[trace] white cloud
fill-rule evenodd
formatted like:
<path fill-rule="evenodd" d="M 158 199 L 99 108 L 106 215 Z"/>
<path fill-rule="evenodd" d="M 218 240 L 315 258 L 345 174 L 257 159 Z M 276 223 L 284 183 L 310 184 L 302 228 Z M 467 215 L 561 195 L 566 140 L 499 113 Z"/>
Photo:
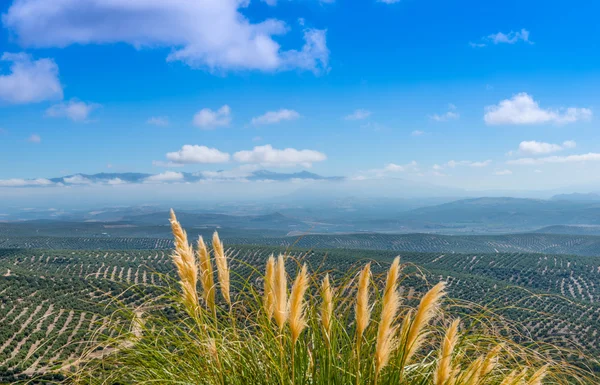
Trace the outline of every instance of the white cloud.
<path fill-rule="evenodd" d="M 146 123 L 149 124 L 159 126 L 168 126 L 169 124 L 169 122 L 168 117 L 164 116 L 155 116 L 157 117 L 152 117 L 148 119 Z"/>
<path fill-rule="evenodd" d="M 540 108 L 539 104 L 527 93 L 520 93 L 515 95 L 510 99 L 502 100 L 499 104 L 485 107 L 484 121 L 489 125 L 512 124 L 516 125 L 527 124 L 537 124 L 550 122 L 559 124 L 572 123 L 581 120 L 590 120 L 592 116 L 592 110 L 585 108 L 563 108 L 559 110 L 545 109 Z"/>
<path fill-rule="evenodd" d="M 421 136 L 425 134 L 425 132 L 420 130 L 416 130 L 412 131 L 411 135 L 414 136 Z"/>
<path fill-rule="evenodd" d="M 470 161 L 468 160 L 458 161 L 451 160 L 445 164 L 444 167 L 454 168 L 458 166 L 465 166 L 477 168 L 481 168 L 489 166 L 492 162 L 491 160 L 479 161 Z M 434 165 L 434 169 L 438 167 L 437 169 L 442 169 L 443 167 L 439 166 L 440 165 Z"/>
<path fill-rule="evenodd" d="M 514 44 L 520 41 L 522 41 L 530 44 L 534 44 L 529 38 L 530 32 L 524 28 L 519 31 L 512 31 L 508 33 L 499 32 L 482 38 L 477 42 L 470 42 L 469 45 L 474 48 L 481 48 L 486 47 L 488 43 L 497 44 Z"/>
<path fill-rule="evenodd" d="M 448 109 L 448 111 L 442 114 L 435 114 L 430 116 L 431 119 L 435 121 L 442 122 L 458 119 L 460 115 L 456 110 L 456 106 L 452 104 L 449 104 Z"/>
<path fill-rule="evenodd" d="M 152 165 L 156 167 L 170 168 L 177 167 L 184 167 L 185 165 L 181 163 L 158 161 L 156 161 L 156 160 L 152 162 Z"/>
<path fill-rule="evenodd" d="M 399 172 L 414 171 L 417 167 L 418 166 L 417 162 L 413 160 L 409 163 L 405 165 L 399 165 L 392 163 L 387 164 L 383 169 L 384 172 Z"/>
<path fill-rule="evenodd" d="M 90 184 L 93 182 L 79 174 L 76 175 L 72 175 L 74 176 L 64 178 L 64 182 L 70 184 Z"/>
<path fill-rule="evenodd" d="M 474 48 L 481 48 L 486 47 L 486 44 L 484 43 L 479 43 L 469 42 L 469 45 Z"/>
<path fill-rule="evenodd" d="M 495 33 L 497 34 L 492 34 L 487 37 L 492 43 L 497 44 L 505 43 L 510 44 L 514 44 L 520 41 L 526 42 L 532 44 L 532 43 L 529 39 L 530 32 L 526 29 L 522 29 L 516 32 L 512 31 L 506 34 L 501 32 Z"/>
<path fill-rule="evenodd" d="M 76 99 L 72 99 L 65 103 L 60 103 L 52 106 L 46 110 L 46 115 L 50 117 L 65 117 L 70 119 L 76 122 L 83 122 L 88 120 L 88 118 L 92 111 L 102 106 L 95 103 L 87 103 L 80 101 Z"/>
<path fill-rule="evenodd" d="M 12 54 L 14 53 L 4 53 L 0 58 L 1 61 L 10 62 L 10 73 L 4 75 L 0 75 L 0 102 L 15 104 L 33 103 L 50 100 L 59 100 L 63 98 L 63 90 L 58 77 L 59 72 L 58 67 L 54 61 L 46 58 L 37 60 L 32 60 L 31 56 L 24 53 Z"/>
<path fill-rule="evenodd" d="M 252 150 L 240 151 L 235 153 L 233 157 L 237 162 L 259 164 L 269 166 L 290 167 L 299 165 L 305 167 L 311 167 L 313 163 L 323 161 L 327 159 L 326 155 L 320 152 L 312 150 L 299 150 L 292 148 L 288 148 L 281 150 L 275 149 L 270 145 L 257 146 Z"/>
<path fill-rule="evenodd" d="M 126 184 L 127 182 L 119 178 L 114 178 L 107 181 L 107 184 L 112 185 L 119 185 Z"/>
<path fill-rule="evenodd" d="M 259 70 L 266 71 L 300 69 L 317 72 L 327 69 L 329 52 L 326 45 L 325 30 L 308 29 L 304 31 L 304 44 L 300 50 L 284 50 L 273 37 L 287 33 L 290 28 L 282 21 L 273 18 L 253 23 L 238 10 L 247 6 L 249 2 L 242 0 L 143 0 L 129 1 L 107 0 L 15 0 L 2 19 L 4 26 L 14 34 L 22 45 L 29 47 L 62 47 L 74 44 L 93 44 L 126 43 L 138 49 L 164 47 L 172 48 L 166 60 L 181 61 L 194 68 L 205 68 L 212 71 L 241 70 Z"/>
<path fill-rule="evenodd" d="M 208 108 L 205 108 L 197 112 L 194 116 L 193 121 L 194 125 L 203 129 L 209 129 L 221 126 L 228 126 L 231 121 L 231 108 L 227 105 L 225 105 L 218 109 L 219 110 L 214 111 Z"/>
<path fill-rule="evenodd" d="M 419 170 L 418 163 L 414 160 L 406 164 L 400 164 L 390 163 L 386 164 L 383 168 L 372 169 L 361 173 L 351 178 L 353 180 L 358 180 L 381 179 L 387 177 L 391 174 L 400 173 L 417 173 Z"/>
<path fill-rule="evenodd" d="M 494 174 L 499 176 L 512 175 L 512 171 L 507 169 L 503 169 L 505 170 L 499 170 L 494 173 Z"/>
<path fill-rule="evenodd" d="M 172 182 L 181 181 L 184 179 L 184 175 L 182 173 L 170 171 L 166 171 L 166 172 L 154 175 L 148 177 L 143 181 L 146 183 L 153 183 Z"/>
<path fill-rule="evenodd" d="M 285 109 L 281 109 L 277 111 L 270 111 L 260 116 L 252 118 L 251 123 L 254 125 L 271 124 L 278 123 L 282 121 L 299 119 L 300 114 L 294 110 Z"/>
<path fill-rule="evenodd" d="M 32 134 L 27 140 L 28 142 L 35 143 L 39 143 L 41 142 L 41 138 L 40 136 L 36 134 Z"/>
<path fill-rule="evenodd" d="M 224 163 L 229 161 L 230 155 L 227 153 L 222 152 L 217 149 L 204 146 L 194 145 L 184 145 L 179 151 L 167 153 L 166 158 L 170 161 L 181 164 L 201 164 Z"/>
<path fill-rule="evenodd" d="M 42 186 L 49 186 L 54 184 L 50 180 L 41 178 L 39 179 L 34 179 L 30 180 L 22 179 L 16 179 L 0 180 L 0 187 L 19 187 Z"/>
<path fill-rule="evenodd" d="M 553 156 L 538 158 L 522 158 L 514 160 L 510 160 L 505 163 L 515 165 L 532 165 L 551 164 L 572 163 L 591 162 L 595 162 L 600 161 L 600 153 L 589 153 L 585 154 L 574 155 L 564 156 Z"/>
<path fill-rule="evenodd" d="M 348 115 L 343 118 L 346 120 L 360 120 L 368 118 L 372 113 L 370 111 L 363 109 L 358 109 L 353 112 L 353 113 Z"/>
<path fill-rule="evenodd" d="M 570 141 L 566 141 L 561 144 L 555 144 L 543 142 L 533 141 L 522 141 L 519 145 L 518 152 L 524 154 L 529 154 L 533 155 L 546 154 L 561 151 L 565 149 L 571 149 L 576 147 L 576 142 L 571 140 Z"/>

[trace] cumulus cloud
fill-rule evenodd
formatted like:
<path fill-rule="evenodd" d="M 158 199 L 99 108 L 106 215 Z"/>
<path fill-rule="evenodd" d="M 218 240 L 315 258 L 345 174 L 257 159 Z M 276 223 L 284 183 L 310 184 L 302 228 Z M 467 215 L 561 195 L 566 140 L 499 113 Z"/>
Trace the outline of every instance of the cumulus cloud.
<path fill-rule="evenodd" d="M 72 184 L 80 184 L 78 185 L 86 184 L 90 184 L 93 182 L 87 178 L 86 178 L 79 174 L 70 177 L 66 177 L 63 179 L 65 183 Z"/>
<path fill-rule="evenodd" d="M 205 68 L 209 70 L 259 70 L 266 71 L 300 69 L 317 72 L 327 70 L 329 52 L 326 45 L 325 30 L 308 29 L 304 31 L 304 45 L 298 50 L 284 50 L 273 37 L 288 32 L 289 28 L 283 21 L 272 19 L 252 22 L 241 13 L 239 9 L 248 6 L 248 1 L 232 0 L 180 0 L 174 1 L 152 0 L 121 1 L 81 0 L 15 0 L 2 19 L 4 26 L 14 34 L 22 45 L 29 47 L 63 47 L 74 44 L 92 44 L 125 43 L 140 48 L 168 47 L 172 49 L 166 60 L 181 61 L 194 68 Z"/>
<path fill-rule="evenodd" d="M 383 168 L 371 169 L 365 172 L 362 172 L 351 178 L 354 180 L 359 180 L 380 179 L 388 177 L 392 174 L 401 173 L 417 173 L 419 170 L 418 163 L 414 160 L 406 164 L 402 164 L 390 163 L 386 164 Z"/>
<path fill-rule="evenodd" d="M 41 143 L 41 138 L 40 136 L 36 134 L 32 134 L 27 140 L 28 142 L 33 143 Z"/>
<path fill-rule="evenodd" d="M 418 165 L 416 161 L 411 161 L 411 162 L 405 165 L 400 165 L 392 163 L 387 164 L 383 169 L 383 171 L 388 172 L 405 172 L 410 170 L 414 171 Z"/>
<path fill-rule="evenodd" d="M 0 61 L 10 62 L 9 73 L 4 75 L 0 74 L 0 102 L 15 104 L 33 103 L 50 100 L 59 100 L 63 98 L 63 89 L 58 76 L 59 74 L 58 67 L 53 60 L 46 58 L 35 60 L 29 55 L 24 53 L 5 53 L 0 57 Z"/>
<path fill-rule="evenodd" d="M 362 109 L 357 109 L 352 113 L 344 117 L 345 120 L 360 120 L 368 118 L 372 113 L 368 110 Z"/>
<path fill-rule="evenodd" d="M 412 131 L 411 135 L 414 136 L 421 136 L 425 134 L 425 132 L 421 130 L 416 130 Z"/>
<path fill-rule="evenodd" d="M 229 153 L 222 152 L 217 149 L 204 146 L 194 145 L 184 145 L 179 151 L 167 153 L 166 158 L 173 163 L 182 164 L 200 164 L 223 163 L 228 162 L 230 157 Z"/>
<path fill-rule="evenodd" d="M 456 110 L 456 106 L 452 104 L 448 104 L 448 111 L 442 114 L 434 114 L 429 117 L 434 121 L 443 122 L 457 119 L 461 116 L 460 115 Z"/>
<path fill-rule="evenodd" d="M 564 156 L 551 156 L 539 158 L 523 158 L 512 160 L 507 161 L 506 164 L 517 165 L 531 165 L 552 164 L 571 163 L 594 162 L 600 161 L 600 153 L 586 153 L 588 154 L 583 154 Z"/>
<path fill-rule="evenodd" d="M 46 115 L 50 117 L 64 117 L 76 122 L 86 122 L 91 112 L 102 106 L 96 103 L 88 103 L 80 101 L 76 99 L 71 99 L 69 102 L 56 104 L 46 110 Z"/>
<path fill-rule="evenodd" d="M 153 166 L 158 167 L 168 168 L 177 167 L 184 167 L 185 165 L 181 163 L 170 162 L 160 161 L 154 160 L 152 163 Z"/>
<path fill-rule="evenodd" d="M 300 116 L 300 114 L 294 110 L 286 109 L 281 109 L 277 111 L 269 111 L 262 115 L 257 117 L 252 118 L 251 123 L 255 125 L 273 124 L 278 123 L 282 121 L 286 121 L 298 119 Z"/>
<path fill-rule="evenodd" d="M 155 116 L 157 117 L 152 117 L 148 119 L 146 123 L 149 124 L 157 126 L 168 126 L 169 124 L 169 122 L 168 117 L 164 116 Z"/>
<path fill-rule="evenodd" d="M 530 32 L 524 28 L 519 31 L 512 31 L 508 33 L 504 33 L 500 32 L 493 34 L 489 35 L 488 38 L 492 43 L 496 44 L 500 44 L 504 43 L 509 44 L 514 44 L 520 41 L 526 42 L 532 44 L 529 38 Z"/>
<path fill-rule="evenodd" d="M 565 149 L 571 149 L 576 147 L 576 142 L 571 140 L 563 142 L 562 144 L 555 144 L 543 142 L 533 141 L 522 141 L 519 145 L 518 152 L 524 154 L 537 155 L 542 154 L 546 154 L 561 151 Z"/>
<path fill-rule="evenodd" d="M 194 115 L 193 122 L 194 125 L 202 129 L 210 129 L 221 126 L 228 126 L 231 121 L 231 108 L 227 105 L 225 105 L 218 109 L 219 110 L 214 111 L 208 108 L 205 108 L 199 111 Z"/>
<path fill-rule="evenodd" d="M 106 183 L 109 185 L 119 185 L 126 184 L 127 182 L 119 178 L 112 178 L 114 179 L 109 179 Z"/>
<path fill-rule="evenodd" d="M 465 166 L 477 168 L 481 168 L 489 166 L 492 162 L 491 160 L 479 161 L 474 161 L 464 160 L 460 161 L 450 160 L 443 166 L 445 167 L 454 168 L 458 166 Z M 442 169 L 443 167 L 438 165 L 434 165 L 434 169 Z"/>
<path fill-rule="evenodd" d="M 504 124 L 521 125 L 530 124 L 553 123 L 562 124 L 571 123 L 582 120 L 590 120 L 592 116 L 592 110 L 585 108 L 577 108 L 573 107 L 554 110 L 541 108 L 538 103 L 531 96 L 526 93 L 520 93 L 515 95 L 510 99 L 502 100 L 499 104 L 485 107 L 484 121 L 489 125 L 499 125 Z"/>
<path fill-rule="evenodd" d="M 31 180 L 23 179 L 14 179 L 0 180 L 0 187 L 22 187 L 45 186 L 49 186 L 54 184 L 50 180 L 41 178 L 39 179 L 29 179 Z"/>
<path fill-rule="evenodd" d="M 531 44 L 534 44 L 530 39 L 530 32 L 524 28 L 519 31 L 511 31 L 507 33 L 500 32 L 488 35 L 482 38 L 476 42 L 470 42 L 469 45 L 474 48 L 481 48 L 485 47 L 490 43 L 497 45 L 498 44 L 514 44 L 520 41 Z"/>
<path fill-rule="evenodd" d="M 253 150 L 249 150 L 236 152 L 233 156 L 234 160 L 241 163 L 247 163 L 260 164 L 266 166 L 289 167 L 300 165 L 307 168 L 311 167 L 313 163 L 323 161 L 327 159 L 326 155 L 318 151 L 305 149 L 299 150 L 293 148 L 279 149 L 275 149 L 270 145 L 256 146 Z"/>
<path fill-rule="evenodd" d="M 147 183 L 153 183 L 174 182 L 181 181 L 184 179 L 184 175 L 182 173 L 170 171 L 166 171 L 166 172 L 150 176 L 146 178 L 145 178 L 144 182 Z"/>
<path fill-rule="evenodd" d="M 503 169 L 505 170 L 497 170 L 494 174 L 499 176 L 512 175 L 512 171 L 507 169 Z"/>

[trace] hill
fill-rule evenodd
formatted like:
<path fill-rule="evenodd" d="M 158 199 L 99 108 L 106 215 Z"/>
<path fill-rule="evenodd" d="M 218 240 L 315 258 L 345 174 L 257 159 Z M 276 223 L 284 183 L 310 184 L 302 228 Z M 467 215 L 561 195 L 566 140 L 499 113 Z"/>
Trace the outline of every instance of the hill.
<path fill-rule="evenodd" d="M 156 296 L 153 287 L 164 284 L 163 274 L 174 276 L 175 271 L 170 258 L 170 250 L 103 250 L 99 251 L 66 250 L 0 249 L 0 365 L 0 380 L 13 381 L 20 375 L 44 374 L 56 369 L 65 370 L 86 346 L 93 330 L 102 329 L 113 310 L 114 298 L 133 307 L 147 298 Z M 444 253 L 402 253 L 402 261 L 417 266 L 406 271 L 409 275 L 400 288 L 404 301 L 412 304 L 427 287 L 426 282 L 448 281 L 450 296 L 457 300 L 487 304 L 502 311 L 502 315 L 520 322 L 525 332 L 540 340 L 551 341 L 565 346 L 576 344 L 592 352 L 600 351 L 600 342 L 596 332 L 600 327 L 600 287 L 594 284 L 600 275 L 600 257 L 584 257 L 544 254 L 506 253 L 483 254 L 479 253 L 452 254 Z M 293 249 L 288 253 L 316 267 L 348 271 L 360 260 L 375 259 L 374 272 L 381 272 L 397 253 L 392 251 Z M 269 254 L 285 251 L 283 247 L 253 246 L 231 246 L 227 251 L 232 259 L 230 268 L 245 277 L 255 267 L 262 270 Z M 137 290 L 125 290 L 135 283 Z"/>

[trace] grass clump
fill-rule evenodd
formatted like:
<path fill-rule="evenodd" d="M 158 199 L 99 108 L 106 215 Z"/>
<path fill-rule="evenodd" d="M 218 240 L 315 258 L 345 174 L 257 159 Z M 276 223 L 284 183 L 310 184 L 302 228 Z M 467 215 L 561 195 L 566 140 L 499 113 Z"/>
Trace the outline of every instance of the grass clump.
<path fill-rule="evenodd" d="M 369 262 L 357 272 L 312 271 L 307 265 L 286 255 L 270 256 L 266 261 L 264 272 L 254 271 L 249 276 L 239 277 L 232 273 L 226 251 L 216 232 L 212 241 L 212 254 L 200 237 L 195 252 L 173 212 L 170 221 L 176 241 L 172 257 L 178 273 L 178 286 L 143 306 L 143 322 L 139 321 L 140 308 L 136 309 L 135 327 L 124 329 L 105 345 L 106 354 L 89 359 L 69 380 L 83 384 L 260 384 L 301 385 L 305 384 L 494 385 L 591 384 L 597 383 L 592 374 L 561 361 L 556 351 L 538 350 L 533 342 L 529 346 L 511 342 L 509 325 L 493 325 L 487 320 L 470 317 L 464 321 L 445 312 L 446 283 L 440 281 L 422 295 L 417 306 L 409 306 L 398 290 L 402 278 L 400 258 L 394 260 L 385 276 L 374 275 Z M 213 261 L 218 280 L 214 280 Z"/>

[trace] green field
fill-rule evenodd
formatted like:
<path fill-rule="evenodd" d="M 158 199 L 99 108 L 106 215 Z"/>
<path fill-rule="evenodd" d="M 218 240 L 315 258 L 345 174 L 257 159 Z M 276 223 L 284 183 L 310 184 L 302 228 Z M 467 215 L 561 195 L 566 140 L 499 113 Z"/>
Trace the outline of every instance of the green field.
<path fill-rule="evenodd" d="M 268 232 L 262 233 L 252 233 L 252 236 L 240 236 L 240 231 L 230 234 L 224 233 L 223 238 L 228 240 L 230 244 L 246 245 L 293 246 L 304 248 L 386 250 L 398 252 L 472 253 L 537 253 L 564 254 L 588 256 L 600 256 L 600 236 L 529 233 L 520 234 L 456 236 L 432 234 L 382 234 L 378 233 L 348 234 L 304 235 L 281 237 L 274 237 Z M 4 236 L 0 234 L 0 248 L 65 249 L 92 250 L 146 250 L 155 249 L 162 250 L 172 247 L 171 237 L 144 237 L 138 236 L 122 237 L 91 236 L 87 237 L 17 236 Z M 189 234 L 191 239 L 195 239 L 199 234 L 206 238 L 212 235 L 212 230 L 191 230 Z"/>
<path fill-rule="evenodd" d="M 25 246 L 32 248 L 0 248 L 0 375 L 6 382 L 27 376 L 52 373 L 56 369 L 68 370 L 69 365 L 93 339 L 92 331 L 100 329 L 114 309 L 115 298 L 131 307 L 140 304 L 153 293 L 152 286 L 164 284 L 163 274 L 174 275 L 174 268 L 170 259 L 170 241 L 146 239 L 110 239 L 103 250 L 92 250 L 102 246 L 102 240 L 66 238 L 28 238 Z M 366 250 L 367 247 L 382 248 L 393 236 L 363 235 L 331 238 L 325 245 L 336 249 L 320 249 L 322 236 L 304 237 L 299 244 L 314 249 L 292 249 L 289 254 L 308 261 L 312 268 L 349 270 L 361 260 L 376 260 L 380 271 L 399 253 L 404 263 L 415 265 L 406 269 L 412 274 L 402 284 L 402 296 L 407 302 L 414 301 L 432 283 L 442 280 L 448 281 L 450 297 L 456 300 L 486 304 L 503 316 L 520 323 L 523 332 L 533 338 L 596 353 L 600 352 L 600 279 L 600 257 L 501 251 L 495 252 L 401 252 L 385 250 Z M 244 276 L 251 274 L 254 266 L 261 270 L 269 254 L 285 251 L 282 246 L 243 245 L 229 247 L 228 254 L 233 258 L 232 270 Z M 443 247 L 438 238 L 433 237 L 430 244 L 428 238 L 422 238 L 422 251 L 435 250 Z M 540 244 L 530 241 L 503 245 L 512 250 Z M 9 240 L 9 246 L 18 245 L 20 240 Z M 48 246 L 63 246 L 64 250 L 48 249 Z M 134 284 L 139 290 L 124 290 Z M 138 250 L 142 245 L 155 250 Z M 454 311 L 465 311 L 458 307 L 458 301 Z M 518 240 L 526 236 L 511 236 Z M 111 250 L 119 246 L 124 250 Z M 458 245 L 450 243 L 449 249 Z M 407 243 L 394 246 L 404 247 Z"/>

